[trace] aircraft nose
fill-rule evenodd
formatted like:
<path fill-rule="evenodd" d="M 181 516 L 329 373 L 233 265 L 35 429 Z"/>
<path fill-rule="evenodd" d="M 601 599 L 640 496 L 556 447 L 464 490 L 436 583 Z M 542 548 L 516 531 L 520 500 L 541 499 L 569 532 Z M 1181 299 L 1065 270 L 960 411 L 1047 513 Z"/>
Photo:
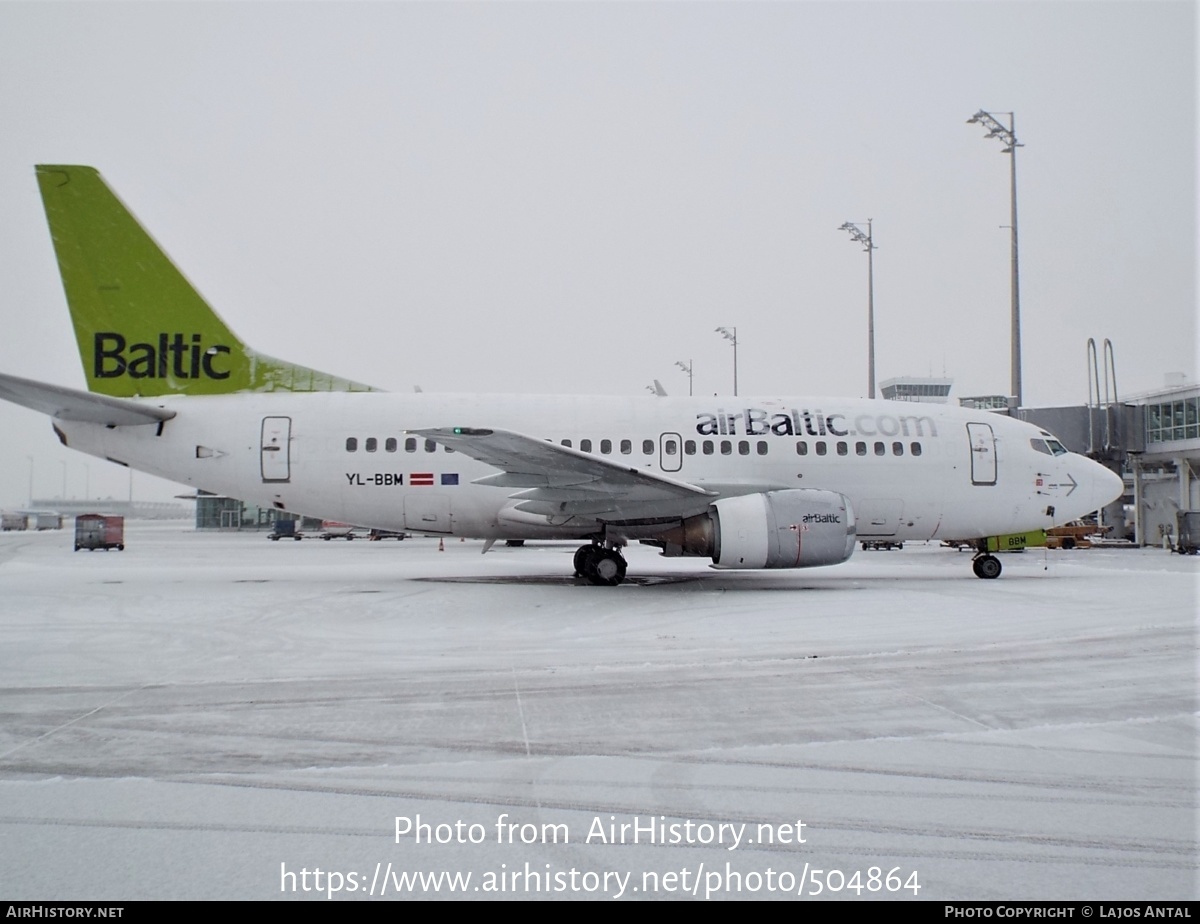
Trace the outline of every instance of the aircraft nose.
<path fill-rule="evenodd" d="M 1121 476 L 1099 463 L 1092 462 L 1091 493 L 1091 509 L 1098 509 L 1105 506 L 1120 497 L 1124 491 L 1124 482 Z"/>

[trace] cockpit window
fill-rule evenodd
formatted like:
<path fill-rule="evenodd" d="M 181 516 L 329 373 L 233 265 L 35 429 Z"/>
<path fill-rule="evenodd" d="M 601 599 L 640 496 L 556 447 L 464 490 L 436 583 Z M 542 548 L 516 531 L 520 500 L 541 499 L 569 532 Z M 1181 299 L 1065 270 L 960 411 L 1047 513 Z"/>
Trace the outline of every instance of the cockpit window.
<path fill-rule="evenodd" d="M 1063 444 L 1046 431 L 1042 431 L 1040 435 L 1046 439 L 1031 439 L 1031 445 L 1037 451 L 1056 456 L 1066 454 L 1070 451 Z"/>

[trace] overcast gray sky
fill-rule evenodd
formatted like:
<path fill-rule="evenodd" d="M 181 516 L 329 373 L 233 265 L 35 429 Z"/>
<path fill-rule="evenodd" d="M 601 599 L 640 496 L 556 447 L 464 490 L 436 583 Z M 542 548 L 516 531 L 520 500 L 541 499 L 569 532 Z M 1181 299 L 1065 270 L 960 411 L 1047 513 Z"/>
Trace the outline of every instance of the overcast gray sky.
<path fill-rule="evenodd" d="M 878 376 L 947 374 L 957 394 L 1004 393 L 1008 386 L 1009 158 L 968 119 L 978 109 L 1016 112 L 1026 404 L 1084 403 L 1086 338 L 1113 339 L 1122 394 L 1155 389 L 1168 371 L 1196 378 L 1196 16 L 1194 3 L 157 3 L 0 3 L 0 371 L 82 388 L 82 376 L 32 169 L 35 162 L 94 164 L 232 327 L 257 349 L 393 390 L 638 394 L 656 377 L 673 393 L 687 393 L 675 360 L 695 360 L 696 393 L 731 392 L 731 351 L 713 327 L 738 326 L 741 393 L 865 395 L 866 257 L 838 226 L 875 219 Z M 41 414 L 0 406 L 0 506 L 25 503 L 33 457 L 35 494 L 58 495 L 65 470 L 68 496 L 124 494 L 128 477 L 113 465 L 60 449 Z M 169 496 L 169 487 L 141 476 L 138 496 Z"/>

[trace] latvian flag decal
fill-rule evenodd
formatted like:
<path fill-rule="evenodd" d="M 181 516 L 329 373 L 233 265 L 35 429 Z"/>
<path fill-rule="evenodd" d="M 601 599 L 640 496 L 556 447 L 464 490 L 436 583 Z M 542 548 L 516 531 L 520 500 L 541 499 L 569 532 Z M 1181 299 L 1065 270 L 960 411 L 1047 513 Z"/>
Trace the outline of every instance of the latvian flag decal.
<path fill-rule="evenodd" d="M 409 478 L 409 486 L 432 486 L 434 483 L 434 477 L 432 473 L 410 473 Z"/>

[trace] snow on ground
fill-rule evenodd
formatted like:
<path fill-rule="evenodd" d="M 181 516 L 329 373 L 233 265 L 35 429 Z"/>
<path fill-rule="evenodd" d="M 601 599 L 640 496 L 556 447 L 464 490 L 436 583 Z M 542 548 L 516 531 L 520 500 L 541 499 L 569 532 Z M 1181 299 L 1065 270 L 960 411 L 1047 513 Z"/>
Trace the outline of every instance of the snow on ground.
<path fill-rule="evenodd" d="M 262 534 L 199 534 L 181 525 L 130 524 L 126 552 L 72 552 L 68 533 L 0 534 L 0 896 L 11 899 L 318 898 L 393 897 L 408 872 L 471 874 L 438 883 L 442 897 L 755 898 L 909 898 L 932 899 L 1196 899 L 1196 562 L 1156 550 L 1039 551 L 1005 557 L 999 581 L 975 579 L 967 555 L 932 546 L 857 554 L 844 566 L 806 571 L 729 573 L 631 548 L 629 584 L 595 588 L 570 579 L 572 545 L 543 543 L 479 554 L 482 543 L 434 540 L 269 542 Z M 395 832 L 420 817 L 426 844 Z"/>

